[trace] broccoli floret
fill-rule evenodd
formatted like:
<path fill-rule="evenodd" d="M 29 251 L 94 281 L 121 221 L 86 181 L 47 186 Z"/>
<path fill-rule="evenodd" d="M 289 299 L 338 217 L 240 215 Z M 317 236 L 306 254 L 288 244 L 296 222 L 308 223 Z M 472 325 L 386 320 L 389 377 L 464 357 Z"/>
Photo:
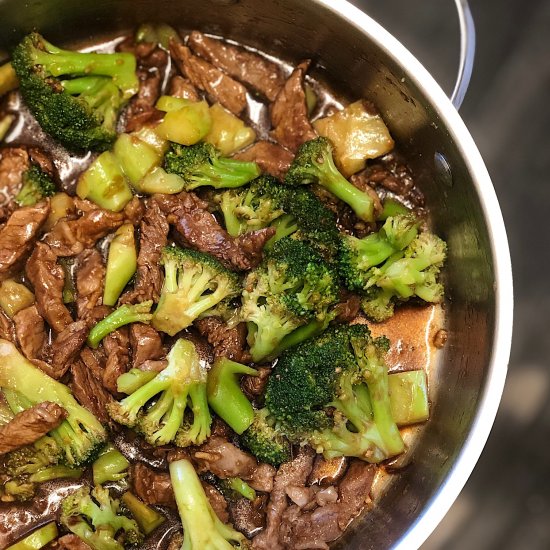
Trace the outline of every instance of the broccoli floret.
<path fill-rule="evenodd" d="M 120 511 L 119 501 L 110 497 L 108 490 L 98 485 L 90 491 L 90 487 L 82 487 L 64 498 L 61 504 L 60 522 L 67 529 L 79 537 L 94 550 L 123 550 L 126 545 L 139 544 L 144 538 L 135 521 L 119 513 Z"/>
<path fill-rule="evenodd" d="M 252 358 L 256 362 L 276 356 L 279 352 L 280 346 L 285 347 L 284 338 L 291 338 L 294 331 L 310 324 L 324 328 L 332 318 L 331 307 L 337 301 L 338 287 L 333 270 L 316 251 L 304 242 L 287 237 L 276 243 L 271 250 L 267 251 L 261 264 L 247 275 L 244 285 L 241 319 L 248 323 L 248 342 L 250 346 Z M 310 336 L 306 330 L 303 337 Z"/>
<path fill-rule="evenodd" d="M 96 349 L 103 338 L 112 332 L 125 325 L 137 322 L 145 323 L 149 323 L 154 316 L 150 313 L 153 302 L 151 300 L 132 305 L 125 304 L 115 310 L 102 320 L 97 323 L 92 329 L 88 335 L 87 342 L 90 347 Z"/>
<path fill-rule="evenodd" d="M 184 539 L 181 550 L 230 550 L 235 547 L 245 549 L 247 545 L 245 537 L 230 525 L 222 523 L 210 505 L 200 481 L 191 463 L 186 458 L 169 463 L 170 477 L 183 527 L 184 533 Z"/>
<path fill-rule="evenodd" d="M 275 220 L 284 214 L 284 208 L 287 203 L 286 196 L 291 193 L 291 189 L 285 186 L 272 176 L 264 175 L 252 181 L 249 186 L 235 189 L 225 190 L 214 195 L 214 201 L 219 205 L 223 215 L 226 229 L 230 235 L 237 236 L 247 232 L 264 228 L 268 226 Z"/>
<path fill-rule="evenodd" d="M 373 340 L 366 325 L 336 326 L 315 339 L 305 342 L 283 354 L 269 379 L 266 391 L 266 405 L 281 431 L 295 441 L 310 444 L 328 458 L 339 456 L 354 456 L 370 462 L 378 462 L 401 453 L 405 448 L 391 413 L 388 386 L 388 372 L 382 357 L 388 346 L 386 338 Z"/>
<path fill-rule="evenodd" d="M 93 461 L 107 440 L 107 433 L 104 427 L 92 413 L 83 407 L 75 400 L 67 386 L 51 378 L 22 356 L 11 342 L 0 340 L 0 387 L 17 393 L 21 398 L 24 408 L 46 401 L 55 402 L 67 411 L 68 416 L 60 425 L 48 434 L 55 441 L 60 462 L 71 467 L 77 467 Z"/>
<path fill-rule="evenodd" d="M 202 142 L 189 146 L 172 143 L 164 158 L 164 169 L 169 173 L 177 174 L 184 180 L 187 191 L 203 186 L 210 186 L 216 188 L 236 188 L 244 185 L 260 175 L 260 169 L 256 163 L 221 157 L 219 151 L 209 143 Z"/>
<path fill-rule="evenodd" d="M 55 194 L 56 190 L 55 184 L 50 177 L 36 165 L 32 165 L 23 175 L 23 185 L 19 192 L 15 198 L 16 203 L 20 206 L 33 206 L 41 200 Z"/>
<path fill-rule="evenodd" d="M 380 230 L 361 239 L 350 235 L 342 235 L 341 237 L 338 255 L 338 267 L 339 273 L 347 288 L 354 291 L 362 291 L 367 289 L 370 276 L 370 269 L 381 264 L 395 253 L 405 249 L 417 235 L 418 223 L 414 217 L 406 215 L 388 218 Z"/>
<path fill-rule="evenodd" d="M 375 321 L 383 321 L 393 315 L 394 305 L 397 301 L 404 301 L 415 296 L 427 302 L 438 303 L 443 299 L 444 293 L 443 285 L 437 279 L 446 257 L 446 243 L 431 232 L 424 232 L 417 236 L 403 251 L 393 254 L 379 267 L 375 267 L 370 270 L 366 286 L 366 293 L 362 300 L 362 308 L 366 315 Z"/>
<path fill-rule="evenodd" d="M 333 146 L 329 139 L 324 137 L 318 137 L 301 145 L 285 177 L 285 183 L 290 185 L 319 184 L 345 203 L 349 205 L 360 219 L 369 222 L 374 222 L 374 202 L 370 196 L 353 185 L 338 171 L 333 159 Z"/>
<path fill-rule="evenodd" d="M 182 447 L 201 444 L 210 434 L 211 416 L 208 407 L 206 393 L 207 371 L 192 342 L 184 339 L 178 339 L 167 356 L 168 362 L 167 367 L 120 402 L 113 402 L 108 405 L 108 412 L 114 420 L 124 425 L 137 428 L 149 443 L 156 445 L 163 445 L 173 442 Z M 193 418 L 191 425 L 184 421 L 185 412 L 188 407 L 188 398 Z M 148 406 L 149 402 L 153 399 L 157 400 Z"/>
<path fill-rule="evenodd" d="M 241 289 L 239 277 L 227 269 L 218 261 L 208 254 L 188 249 L 172 246 L 164 248 L 161 258 L 161 263 L 164 268 L 164 281 L 159 302 L 152 321 L 155 328 L 172 336 L 189 325 L 200 316 L 207 314 L 215 307 L 230 300 L 239 294 Z"/>
<path fill-rule="evenodd" d="M 136 93 L 139 85 L 136 73 L 136 61 L 134 55 L 127 53 L 117 53 L 107 54 L 74 52 L 60 49 L 49 43 L 39 33 L 31 33 L 22 40 L 13 52 L 12 63 L 20 83 L 20 90 L 24 100 L 44 130 L 67 148 L 74 151 L 87 150 L 107 150 L 115 139 L 118 114 L 128 99 Z"/>
<path fill-rule="evenodd" d="M 276 467 L 283 463 L 291 460 L 292 456 L 291 444 L 287 438 L 275 425 L 274 419 L 270 419 L 268 410 L 266 408 L 255 411 L 254 421 L 251 426 L 241 435 L 240 440 L 241 444 L 253 454 L 260 462 L 264 462 L 272 465 Z"/>

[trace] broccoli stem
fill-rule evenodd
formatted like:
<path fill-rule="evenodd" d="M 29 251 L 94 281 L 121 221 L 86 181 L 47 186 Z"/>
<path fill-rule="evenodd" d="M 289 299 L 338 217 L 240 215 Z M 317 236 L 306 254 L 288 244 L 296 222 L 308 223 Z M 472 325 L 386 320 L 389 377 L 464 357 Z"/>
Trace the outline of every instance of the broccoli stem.
<path fill-rule="evenodd" d="M 52 480 L 65 478 L 68 479 L 78 479 L 83 475 L 84 470 L 80 468 L 72 468 L 62 465 L 56 465 L 38 471 L 29 477 L 29 481 L 33 483 L 41 483 Z"/>
<path fill-rule="evenodd" d="M 0 142 L 5 138 L 9 131 L 12 125 L 15 120 L 15 116 L 10 114 L 3 116 L 0 120 Z"/>
<path fill-rule="evenodd" d="M 58 537 L 58 530 L 55 522 L 50 522 L 34 531 L 16 543 L 6 548 L 6 550 L 39 550 Z"/>
<path fill-rule="evenodd" d="M 109 306 L 113 306 L 117 301 L 124 288 L 134 274 L 137 268 L 137 257 L 134 233 L 134 227 L 130 222 L 121 226 L 117 231 L 109 247 L 103 299 L 103 304 Z"/>
<path fill-rule="evenodd" d="M 212 164 L 207 163 L 201 168 L 198 176 L 191 176 L 192 183 L 186 184 L 186 190 L 192 190 L 200 186 L 209 185 L 217 189 L 222 188 L 236 188 L 241 187 L 261 174 L 260 170 L 258 166 L 255 162 L 247 162 L 234 159 L 218 157 L 212 160 Z"/>
<path fill-rule="evenodd" d="M 141 530 L 147 535 L 151 533 L 159 526 L 166 521 L 166 518 L 155 510 L 146 504 L 130 492 L 126 492 L 122 495 L 121 499 L 132 515 Z"/>
<path fill-rule="evenodd" d="M 382 203 L 382 211 L 377 215 L 377 220 L 381 221 L 385 221 L 390 217 L 394 217 L 400 215 L 405 215 L 410 213 L 410 210 L 400 202 L 395 199 L 388 197 Z"/>
<path fill-rule="evenodd" d="M 170 476 L 179 512 L 184 530 L 184 542 L 181 550 L 233 550 L 232 542 L 238 545 L 244 541 L 244 536 L 230 526 L 221 522 L 210 505 L 200 481 L 191 463 L 186 458 L 169 463 Z"/>
<path fill-rule="evenodd" d="M 92 466 L 93 477 L 94 485 L 101 485 L 108 481 L 119 481 L 123 479 L 127 476 L 127 470 L 130 464 L 129 462 L 114 445 L 109 444 L 98 458 L 94 462 Z"/>
<path fill-rule="evenodd" d="M 285 336 L 267 358 L 268 360 L 277 357 L 286 350 L 298 344 L 323 332 L 326 328 L 332 317 L 328 316 L 324 321 L 313 320 L 305 325 L 299 327 L 289 334 Z"/>
<path fill-rule="evenodd" d="M 6 63 L 0 67 L 0 97 L 9 92 L 15 89 L 19 86 L 19 82 L 16 75 L 11 63 Z"/>
<path fill-rule="evenodd" d="M 150 300 L 133 305 L 124 305 L 118 308 L 93 327 L 88 336 L 87 342 L 90 347 L 96 349 L 103 338 L 108 334 L 127 324 L 136 322 L 149 323 L 153 316 L 150 312 L 153 302 Z"/>
<path fill-rule="evenodd" d="M 273 244 L 281 239 L 294 233 L 298 230 L 298 223 L 295 217 L 289 214 L 286 214 L 274 220 L 271 224 L 271 227 L 275 227 L 276 231 L 274 235 L 267 242 L 264 248 L 268 250 L 272 248 Z"/>
<path fill-rule="evenodd" d="M 392 417 L 398 426 L 404 426 L 426 421 L 429 416 L 429 407 L 427 381 L 426 371 L 422 370 L 395 373 L 388 375 L 388 379 Z"/>
<path fill-rule="evenodd" d="M 241 479 L 237 477 L 233 477 L 226 480 L 228 487 L 232 490 L 238 493 L 247 499 L 252 501 L 256 498 L 256 494 L 255 490 L 251 488 L 248 484 Z"/>
<path fill-rule="evenodd" d="M 161 152 L 153 146 L 139 138 L 138 135 L 124 133 L 119 135 L 114 145 L 114 154 L 119 162 L 123 171 L 129 180 L 132 186 L 139 191 L 141 190 L 140 181 L 153 169 L 160 166 L 163 156 Z"/>
<path fill-rule="evenodd" d="M 139 388 L 157 376 L 157 372 L 151 371 L 144 371 L 134 368 L 118 377 L 117 382 L 117 389 L 120 393 L 124 393 L 128 395 L 134 393 Z"/>
<path fill-rule="evenodd" d="M 88 94 L 92 94 L 96 92 L 107 83 L 112 80 L 106 76 L 87 76 L 62 81 L 63 88 L 66 92 L 72 95 Z"/>
<path fill-rule="evenodd" d="M 238 435 L 242 434 L 252 423 L 254 419 L 254 412 L 251 404 L 241 390 L 237 377 L 239 375 L 257 376 L 258 372 L 254 369 L 228 359 L 224 357 L 218 357 L 208 374 L 207 387 L 208 404 Z"/>

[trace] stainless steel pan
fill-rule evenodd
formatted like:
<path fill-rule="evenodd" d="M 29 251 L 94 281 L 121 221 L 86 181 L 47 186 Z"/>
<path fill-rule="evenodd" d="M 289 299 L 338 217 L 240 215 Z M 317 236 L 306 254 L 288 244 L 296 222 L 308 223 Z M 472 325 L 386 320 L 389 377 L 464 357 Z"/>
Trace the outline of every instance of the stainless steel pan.
<path fill-rule="evenodd" d="M 196 28 L 237 40 L 294 62 L 309 56 L 317 61 L 317 75 L 349 98 L 368 97 L 377 104 L 410 163 L 427 198 L 436 231 L 449 242 L 450 249 L 446 277 L 448 295 L 447 322 L 450 338 L 440 357 L 441 363 L 431 380 L 432 416 L 412 451 L 412 465 L 396 475 L 374 510 L 357 521 L 338 544 L 337 548 L 418 548 L 450 507 L 469 476 L 486 441 L 496 413 L 504 383 L 510 347 L 512 318 L 512 280 L 508 245 L 499 205 L 490 179 L 477 148 L 455 108 L 426 70 L 400 43 L 366 15 L 343 0 L 6 0 L 0 0 L 0 47 L 8 49 L 24 33 L 36 27 L 55 43 L 96 38 L 144 21 L 160 21 L 188 29 Z"/>

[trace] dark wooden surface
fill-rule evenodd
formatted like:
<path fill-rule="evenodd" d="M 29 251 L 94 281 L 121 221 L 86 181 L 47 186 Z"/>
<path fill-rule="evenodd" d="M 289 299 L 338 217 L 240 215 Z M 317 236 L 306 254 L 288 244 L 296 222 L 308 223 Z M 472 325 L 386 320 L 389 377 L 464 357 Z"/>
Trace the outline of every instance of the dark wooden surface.
<path fill-rule="evenodd" d="M 515 291 L 514 337 L 506 389 L 492 434 L 476 468 L 460 497 L 439 527 L 426 543 L 423 550 L 542 550 L 550 547 L 550 210 L 550 0 L 470 0 L 477 28 L 478 46 L 472 82 L 461 112 L 481 151 L 492 177 L 505 219 L 511 248 Z M 389 29 L 425 64 L 446 90 L 452 89 L 457 61 L 458 28 L 452 0 L 354 0 L 358 5 Z"/>

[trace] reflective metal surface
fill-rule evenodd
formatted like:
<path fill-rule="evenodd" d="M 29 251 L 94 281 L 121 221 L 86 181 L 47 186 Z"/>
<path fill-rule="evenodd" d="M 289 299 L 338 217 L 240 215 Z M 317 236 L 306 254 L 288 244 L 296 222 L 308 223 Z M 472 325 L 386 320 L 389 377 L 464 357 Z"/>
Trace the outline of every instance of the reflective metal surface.
<path fill-rule="evenodd" d="M 444 515 L 466 481 L 484 445 L 495 416 L 504 383 L 510 347 L 512 316 L 512 281 L 508 246 L 499 206 L 487 171 L 472 139 L 449 99 L 413 56 L 377 24 L 345 1 L 315 0 L 185 0 L 80 0 L 76 3 L 62 0 L 0 0 L 0 47 L 8 48 L 24 33 L 36 27 L 55 43 L 93 39 L 144 21 L 162 21 L 188 29 L 195 28 L 225 36 L 295 62 L 309 56 L 317 62 L 314 76 L 325 81 L 347 98 L 367 97 L 376 103 L 408 159 L 425 194 L 436 231 L 449 242 L 449 259 L 445 276 L 449 300 L 446 311 L 449 338 L 431 382 L 432 417 L 416 441 L 411 466 L 396 475 L 375 508 L 354 524 L 336 547 L 381 549 L 394 546 L 408 550 L 418 547 Z"/>

